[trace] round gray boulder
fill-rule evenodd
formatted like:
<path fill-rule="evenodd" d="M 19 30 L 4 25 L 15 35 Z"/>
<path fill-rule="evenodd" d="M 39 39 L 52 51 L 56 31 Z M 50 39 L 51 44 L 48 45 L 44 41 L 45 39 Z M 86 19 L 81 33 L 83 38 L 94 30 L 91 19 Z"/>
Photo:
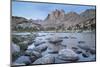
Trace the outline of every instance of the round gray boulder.
<path fill-rule="evenodd" d="M 53 44 L 57 44 L 58 46 L 58 43 L 62 43 L 60 42 L 64 41 L 57 36 L 54 36 L 50 38 L 48 42 Z"/>
<path fill-rule="evenodd" d="M 60 50 L 58 54 L 59 54 L 58 58 L 63 60 L 70 61 L 77 61 L 79 58 L 77 54 L 73 51 L 70 49 L 64 49 Z"/>
<path fill-rule="evenodd" d="M 17 45 L 13 43 L 11 45 L 11 50 L 12 54 L 18 52 L 20 52 L 20 47 Z"/>
<path fill-rule="evenodd" d="M 35 64 L 49 64 L 54 63 L 54 59 L 55 60 L 53 55 L 49 54 L 48 54 L 44 56 L 43 57 L 38 59 L 34 62 L 32 63 Z"/>
<path fill-rule="evenodd" d="M 17 60 L 16 59 L 14 63 L 21 64 L 26 64 L 26 65 L 31 63 L 31 61 L 29 57 L 30 56 L 20 56 Z"/>

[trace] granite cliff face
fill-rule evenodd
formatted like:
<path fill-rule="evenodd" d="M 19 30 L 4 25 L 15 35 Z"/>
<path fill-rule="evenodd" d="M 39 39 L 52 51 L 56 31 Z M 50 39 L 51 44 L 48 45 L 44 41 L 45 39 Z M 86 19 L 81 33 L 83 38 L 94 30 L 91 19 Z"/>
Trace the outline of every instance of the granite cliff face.
<path fill-rule="evenodd" d="M 64 23 L 62 21 L 64 20 L 65 12 L 62 10 L 56 10 L 54 11 L 53 11 L 49 14 L 48 15 L 46 19 L 45 19 L 43 24 L 41 25 L 45 28 L 50 28 L 53 27 L 51 28 L 56 27 L 60 25 Z"/>

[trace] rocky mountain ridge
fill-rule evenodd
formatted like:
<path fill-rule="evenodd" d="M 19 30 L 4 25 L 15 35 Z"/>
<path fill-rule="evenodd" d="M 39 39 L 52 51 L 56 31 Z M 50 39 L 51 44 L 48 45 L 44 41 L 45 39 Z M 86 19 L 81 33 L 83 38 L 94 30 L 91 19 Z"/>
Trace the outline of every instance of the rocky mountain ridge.
<path fill-rule="evenodd" d="M 29 30 L 27 29 L 31 30 L 30 29 L 33 31 L 61 31 L 74 30 L 91 30 L 91 28 L 92 26 L 94 31 L 95 29 L 95 27 L 96 23 L 95 25 L 96 16 L 95 16 L 96 14 L 95 9 L 88 9 L 83 12 L 79 14 L 75 12 L 70 12 L 66 14 L 64 10 L 60 10 L 56 9 L 57 10 L 53 11 L 49 14 L 48 14 L 47 18 L 44 19 L 46 20 L 31 20 L 33 19 L 29 20 L 22 17 L 12 16 L 12 28 L 15 30 L 19 29 L 18 28 L 26 30 L 26 29 Z M 85 29 L 84 28 L 85 26 Z M 73 29 L 70 29 L 71 28 Z"/>

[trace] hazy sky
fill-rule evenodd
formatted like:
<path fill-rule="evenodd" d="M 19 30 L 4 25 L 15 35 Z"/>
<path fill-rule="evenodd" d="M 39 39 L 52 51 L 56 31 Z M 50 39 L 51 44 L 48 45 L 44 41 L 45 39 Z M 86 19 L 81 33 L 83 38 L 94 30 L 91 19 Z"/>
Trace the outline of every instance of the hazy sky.
<path fill-rule="evenodd" d="M 63 9 L 66 13 L 72 11 L 79 13 L 82 12 L 87 9 L 92 9 L 90 8 L 95 9 L 95 7 L 93 6 L 89 6 L 75 5 L 71 5 L 57 4 L 53 4 L 39 3 L 25 2 L 18 2 L 14 1 L 13 3 L 12 1 L 12 14 L 13 16 L 17 16 L 24 17 L 28 19 L 45 19 L 47 16 L 49 12 L 50 14 L 52 10 L 53 11 L 56 9 Z"/>

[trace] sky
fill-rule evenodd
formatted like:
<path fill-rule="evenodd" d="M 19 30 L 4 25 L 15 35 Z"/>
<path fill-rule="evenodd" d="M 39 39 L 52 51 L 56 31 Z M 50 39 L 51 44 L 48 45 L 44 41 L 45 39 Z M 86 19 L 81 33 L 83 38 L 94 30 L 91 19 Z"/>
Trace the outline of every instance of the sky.
<path fill-rule="evenodd" d="M 62 8 L 65 12 L 66 13 L 71 12 L 75 12 L 80 13 L 86 10 L 87 9 L 95 9 L 95 6 L 88 6 L 84 5 L 86 6 L 80 5 L 75 5 L 65 4 L 67 5 L 63 4 L 59 4 L 47 3 L 43 3 L 29 2 L 23 2 L 19 1 L 21 2 L 16 1 L 18 2 L 14 1 L 12 3 L 12 16 L 17 16 L 24 17 L 28 19 L 32 19 L 37 20 L 39 19 L 44 20 L 47 16 L 47 15 L 56 9 L 61 10 Z"/>

